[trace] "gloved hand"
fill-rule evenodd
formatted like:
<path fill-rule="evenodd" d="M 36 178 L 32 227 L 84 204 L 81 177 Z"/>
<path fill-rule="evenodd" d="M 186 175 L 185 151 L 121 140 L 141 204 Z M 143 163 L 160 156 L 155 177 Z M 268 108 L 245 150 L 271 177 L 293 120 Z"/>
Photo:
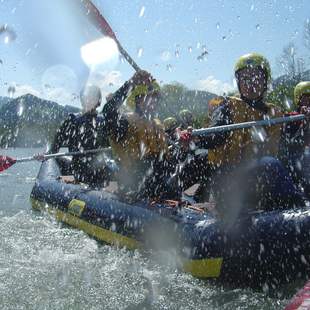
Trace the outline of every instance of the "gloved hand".
<path fill-rule="evenodd" d="M 37 153 L 39 154 L 36 154 L 33 156 L 35 160 L 36 159 L 38 161 L 44 161 L 45 159 L 45 154 L 41 153 Z"/>
<path fill-rule="evenodd" d="M 190 126 L 187 130 L 176 129 L 176 134 L 178 139 L 179 145 L 180 143 L 181 149 L 184 151 L 188 151 L 191 147 L 192 142 L 193 144 L 192 129 Z"/>
<path fill-rule="evenodd" d="M 130 81 L 131 82 L 133 86 L 143 84 L 147 85 L 148 84 L 153 83 L 151 82 L 155 80 L 154 79 L 151 74 L 144 70 L 140 70 L 142 71 L 137 71 L 133 76 Z"/>
<path fill-rule="evenodd" d="M 300 111 L 303 115 L 304 113 L 307 123 L 310 119 L 310 107 L 308 106 L 301 106 Z"/>

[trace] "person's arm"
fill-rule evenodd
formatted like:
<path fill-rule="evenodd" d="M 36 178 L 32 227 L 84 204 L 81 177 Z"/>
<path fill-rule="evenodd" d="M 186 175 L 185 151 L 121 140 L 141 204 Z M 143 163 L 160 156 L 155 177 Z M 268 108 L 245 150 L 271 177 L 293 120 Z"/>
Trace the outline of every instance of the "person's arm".
<path fill-rule="evenodd" d="M 125 135 L 126 131 L 127 133 L 128 124 L 127 120 L 122 117 L 119 112 L 119 109 L 125 100 L 131 87 L 131 84 L 128 80 L 122 87 L 117 90 L 104 106 L 102 112 L 105 124 L 105 130 L 108 135 L 112 135 L 118 139 Z"/>
<path fill-rule="evenodd" d="M 128 128 L 128 124 L 127 120 L 120 115 L 119 110 L 120 107 L 127 97 L 132 88 L 136 85 L 142 84 L 146 84 L 150 83 L 153 79 L 149 73 L 145 71 L 140 71 L 135 73 L 133 77 L 128 81 L 123 84 L 113 95 L 104 106 L 102 112 L 103 116 L 105 120 L 107 130 L 109 134 L 114 136 L 118 139 L 121 139 L 126 133 Z"/>
<path fill-rule="evenodd" d="M 205 136 L 199 137 L 195 143 L 199 148 L 212 149 L 213 149 L 226 143 L 228 137 L 229 137 L 230 133 L 228 132 L 224 132 L 222 133 L 216 133 Z M 211 116 L 211 122 L 209 127 L 213 127 L 231 124 L 233 123 L 231 117 L 230 111 L 228 106 L 226 102 L 224 102 L 216 108 L 213 112 Z"/>
<path fill-rule="evenodd" d="M 118 110 L 119 108 L 125 100 L 131 87 L 131 82 L 127 81 L 119 88 L 107 102 L 104 106 L 102 112 L 103 115 L 108 125 L 112 124 L 116 122 L 119 116 Z"/>

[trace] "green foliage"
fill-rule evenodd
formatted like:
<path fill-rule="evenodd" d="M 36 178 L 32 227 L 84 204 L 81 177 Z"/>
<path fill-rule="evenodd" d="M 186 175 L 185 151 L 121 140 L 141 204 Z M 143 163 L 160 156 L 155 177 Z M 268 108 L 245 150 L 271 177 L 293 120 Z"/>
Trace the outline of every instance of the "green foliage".
<path fill-rule="evenodd" d="M 285 84 L 280 84 L 267 95 L 267 101 L 272 103 L 276 105 L 285 111 L 290 111 L 294 110 L 293 98 L 294 96 L 294 86 L 289 83 Z"/>
<path fill-rule="evenodd" d="M 208 109 L 208 101 L 216 96 L 216 95 L 203 91 L 190 90 L 183 85 L 176 82 L 172 84 L 168 84 L 164 85 L 161 89 L 161 98 L 159 103 L 158 110 L 159 116 L 162 120 L 168 117 L 176 117 L 178 120 L 178 115 L 181 110 L 186 109 L 190 110 L 194 114 L 195 123 L 202 123 L 202 120 L 207 113 Z"/>

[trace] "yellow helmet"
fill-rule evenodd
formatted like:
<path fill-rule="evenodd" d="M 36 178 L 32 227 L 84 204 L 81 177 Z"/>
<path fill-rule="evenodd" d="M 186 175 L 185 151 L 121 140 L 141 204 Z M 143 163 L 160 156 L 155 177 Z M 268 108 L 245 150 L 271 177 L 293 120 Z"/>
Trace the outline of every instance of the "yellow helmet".
<path fill-rule="evenodd" d="M 193 116 L 192 112 L 187 109 L 184 109 L 180 111 L 179 114 L 180 121 L 181 121 L 183 125 L 192 125 L 193 120 Z"/>
<path fill-rule="evenodd" d="M 141 96 L 145 96 L 153 94 L 159 94 L 160 92 L 160 87 L 158 83 L 154 80 L 154 81 L 149 84 L 150 85 L 144 84 L 136 85 L 131 92 L 131 93 L 127 99 L 127 101 L 126 103 L 129 108 L 133 110 L 136 108 L 136 98 Z"/>
<path fill-rule="evenodd" d="M 165 131 L 169 131 L 174 129 L 178 126 L 178 122 L 177 122 L 176 118 L 173 117 L 170 117 L 166 118 L 163 122 L 164 129 Z"/>
<path fill-rule="evenodd" d="M 301 83 L 297 84 L 294 90 L 294 102 L 297 107 L 299 104 L 300 98 L 305 94 L 309 94 L 310 96 L 310 81 L 305 81 L 303 82 L 299 82 Z"/>
<path fill-rule="evenodd" d="M 247 68 L 252 68 L 254 67 L 263 69 L 267 77 L 267 82 L 268 84 L 271 80 L 271 70 L 270 65 L 267 59 L 263 56 L 257 53 L 252 53 L 241 56 L 235 65 L 235 74 L 237 79 L 237 73 L 241 70 Z"/>

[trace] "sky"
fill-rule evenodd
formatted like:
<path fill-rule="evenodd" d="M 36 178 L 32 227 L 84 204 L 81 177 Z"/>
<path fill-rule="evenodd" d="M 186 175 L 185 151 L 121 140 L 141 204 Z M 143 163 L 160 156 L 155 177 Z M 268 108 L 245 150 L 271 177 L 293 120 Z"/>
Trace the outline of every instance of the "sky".
<path fill-rule="evenodd" d="M 120 42 L 140 67 L 148 71 L 161 83 L 180 82 L 192 89 L 206 90 L 219 94 L 234 89 L 233 72 L 234 64 L 241 55 L 255 51 L 264 55 L 270 60 L 274 77 L 280 74 L 276 61 L 285 45 L 292 41 L 296 46 L 298 54 L 303 57 L 309 57 L 309 52 L 303 46 L 303 28 L 306 20 L 310 18 L 310 0 L 304 0 L 178 0 L 98 0 L 94 2 L 113 28 Z M 100 65 L 89 67 L 81 57 L 81 47 L 90 42 L 98 39 L 103 36 L 85 18 L 72 9 L 71 5 L 78 0 L 0 0 L 0 27 L 7 24 L 7 29 L 14 31 L 17 37 L 8 42 L 8 32 L 0 33 L 0 95 L 7 95 L 9 86 L 14 86 L 15 92 L 9 94 L 15 97 L 28 92 L 64 104 L 79 105 L 78 95 L 80 90 L 87 82 L 100 85 L 104 95 L 115 90 L 134 73 L 133 69 L 117 55 L 108 55 Z M 114 46 L 108 45 L 102 49 L 113 50 Z"/>

